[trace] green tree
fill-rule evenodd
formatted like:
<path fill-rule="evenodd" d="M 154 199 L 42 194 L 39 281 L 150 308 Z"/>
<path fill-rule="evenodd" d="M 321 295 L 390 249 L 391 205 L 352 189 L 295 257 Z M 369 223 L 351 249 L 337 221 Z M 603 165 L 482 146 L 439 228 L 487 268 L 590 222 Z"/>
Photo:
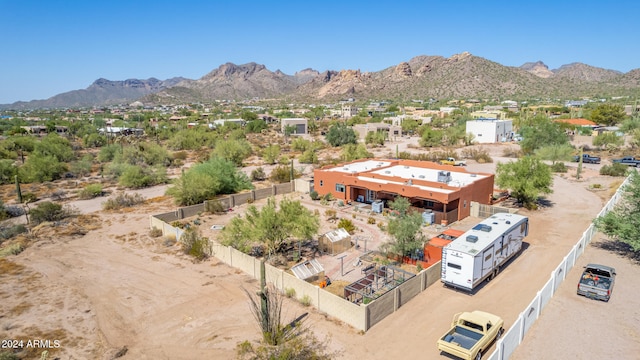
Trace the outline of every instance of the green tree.
<path fill-rule="evenodd" d="M 245 127 L 246 131 L 252 133 L 259 133 L 263 130 L 268 128 L 268 125 L 262 120 L 251 120 L 253 121 L 248 121 Z"/>
<path fill-rule="evenodd" d="M 264 160 L 267 164 L 275 164 L 280 155 L 281 149 L 279 145 L 277 144 L 273 144 L 268 146 L 263 150 L 263 151 L 262 155 Z"/>
<path fill-rule="evenodd" d="M 503 163 L 498 163 L 496 170 L 496 183 L 499 188 L 510 190 L 513 197 L 527 208 L 534 208 L 540 194 L 548 194 L 552 192 L 551 188 L 553 181 L 552 174 L 550 168 L 539 159 L 531 156 L 526 156 L 513 162 Z"/>
<path fill-rule="evenodd" d="M 600 104 L 595 109 L 591 111 L 591 120 L 599 124 L 607 126 L 612 126 L 622 122 L 626 116 L 623 106 L 614 104 Z"/>
<path fill-rule="evenodd" d="M 270 256 L 285 250 L 294 239 L 309 239 L 316 234 L 319 228 L 319 218 L 299 202 L 284 198 L 277 204 L 275 198 L 269 198 L 266 205 L 259 209 L 253 205 L 248 208 L 244 217 L 234 217 L 224 229 L 222 234 L 223 244 L 228 245 L 245 252 L 250 248 L 251 244 L 256 243 L 262 244 L 266 249 L 266 253 Z"/>
<path fill-rule="evenodd" d="M 214 197 L 218 194 L 229 194 L 252 188 L 251 182 L 245 173 L 238 169 L 233 162 L 222 158 L 214 157 L 203 163 L 195 165 L 178 178 L 174 180 L 173 186 L 167 189 L 167 195 L 173 196 L 177 204 L 182 205 L 194 205 L 210 199 Z"/>
<path fill-rule="evenodd" d="M 54 155 L 42 156 L 32 155 L 27 158 L 25 163 L 18 171 L 20 179 L 27 183 L 36 182 L 49 182 L 60 178 L 63 173 L 67 171 L 67 166 L 65 163 L 61 163 Z"/>
<path fill-rule="evenodd" d="M 210 157 L 218 157 L 232 161 L 236 166 L 241 166 L 243 161 L 249 156 L 251 155 L 251 146 L 246 140 L 242 139 L 235 140 L 231 139 L 224 140 L 218 141 Z"/>
<path fill-rule="evenodd" d="M 372 153 L 368 151 L 365 145 L 361 143 L 357 144 L 348 144 L 344 145 L 341 154 L 341 160 L 347 162 L 359 159 L 368 158 L 374 157 Z"/>
<path fill-rule="evenodd" d="M 559 145 L 555 144 L 553 145 L 549 145 L 539 148 L 535 150 L 535 155 L 539 158 L 543 160 L 547 160 L 552 161 L 552 165 L 559 161 L 570 161 L 575 150 L 572 146 L 568 144 L 563 144 Z"/>
<path fill-rule="evenodd" d="M 350 127 L 342 123 L 337 123 L 330 127 L 326 135 L 326 140 L 331 146 L 336 147 L 347 144 L 357 144 L 357 137 L 355 131 Z"/>
<path fill-rule="evenodd" d="M 417 212 L 409 212 L 410 205 L 409 200 L 403 197 L 397 197 L 395 200 L 389 203 L 389 207 L 399 213 L 391 217 L 388 224 L 388 232 L 393 238 L 393 240 L 385 244 L 384 248 L 389 251 L 406 257 L 422 246 L 424 237 L 420 230 L 423 223 L 422 215 Z"/>
<path fill-rule="evenodd" d="M 320 161 L 319 160 L 317 152 L 311 149 L 308 149 L 302 153 L 298 159 L 299 162 L 305 164 L 316 164 Z"/>
<path fill-rule="evenodd" d="M 257 114 L 253 112 L 248 110 L 243 110 L 240 116 L 243 120 L 249 122 L 258 120 L 258 116 Z"/>
<path fill-rule="evenodd" d="M 534 123 L 521 127 L 521 134 L 523 138 L 520 144 L 523 153 L 529 155 L 534 153 L 536 149 L 551 145 L 560 145 L 569 143 L 569 139 L 565 132 L 558 123 L 552 121 L 548 118 L 544 117 L 536 117 Z"/>
<path fill-rule="evenodd" d="M 14 182 L 14 178 L 18 172 L 18 168 L 14 165 L 14 161 L 7 159 L 0 159 L 0 184 L 9 184 Z"/>
<path fill-rule="evenodd" d="M 68 140 L 54 133 L 46 136 L 38 143 L 35 144 L 33 152 L 30 156 L 36 156 L 40 157 L 53 156 L 60 162 L 70 162 L 75 156 L 72 146 Z"/>
<path fill-rule="evenodd" d="M 403 133 L 412 134 L 416 132 L 420 125 L 420 124 L 417 120 L 410 118 L 405 118 L 407 119 L 403 119 L 401 126 L 402 130 Z"/>
<path fill-rule="evenodd" d="M 613 239 L 629 245 L 633 251 L 640 251 L 640 174 L 635 171 L 630 174 L 630 178 L 628 184 L 623 187 L 623 195 L 619 203 L 615 206 L 613 210 L 602 216 L 595 219 L 594 223 L 597 229 Z"/>
<path fill-rule="evenodd" d="M 381 131 L 371 131 L 373 132 L 368 132 L 365 137 L 365 143 L 367 144 L 384 145 L 387 135 L 385 132 Z"/>
<path fill-rule="evenodd" d="M 422 147 L 428 147 L 441 146 L 443 140 L 444 134 L 442 130 L 436 130 L 428 127 L 424 127 L 421 134 L 421 138 L 419 142 Z"/>

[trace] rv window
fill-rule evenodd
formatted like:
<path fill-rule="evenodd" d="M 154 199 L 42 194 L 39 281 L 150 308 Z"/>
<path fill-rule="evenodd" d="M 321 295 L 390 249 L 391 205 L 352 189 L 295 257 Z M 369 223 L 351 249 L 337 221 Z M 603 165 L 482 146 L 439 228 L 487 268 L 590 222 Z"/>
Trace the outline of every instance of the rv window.
<path fill-rule="evenodd" d="M 451 263 L 447 263 L 447 266 L 453 268 L 460 270 L 461 268 L 461 266 L 457 264 Z"/>
<path fill-rule="evenodd" d="M 491 258 L 492 254 L 489 253 L 485 258 L 485 261 L 487 261 Z"/>

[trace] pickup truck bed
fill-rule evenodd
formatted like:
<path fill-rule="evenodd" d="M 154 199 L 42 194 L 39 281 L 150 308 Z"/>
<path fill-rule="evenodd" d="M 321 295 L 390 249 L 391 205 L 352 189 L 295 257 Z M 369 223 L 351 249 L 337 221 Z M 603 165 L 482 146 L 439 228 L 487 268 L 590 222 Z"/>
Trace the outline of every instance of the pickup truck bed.
<path fill-rule="evenodd" d="M 462 347 L 466 349 L 470 349 L 482 338 L 482 334 L 457 326 L 452 334 L 448 334 L 442 339 L 445 341 L 451 343 L 455 343 Z"/>
<path fill-rule="evenodd" d="M 577 294 L 585 296 L 594 299 L 606 301 L 609 301 L 614 284 L 615 278 L 615 269 L 606 266 L 594 264 L 590 264 L 585 267 L 585 270 L 581 276 L 578 283 Z"/>

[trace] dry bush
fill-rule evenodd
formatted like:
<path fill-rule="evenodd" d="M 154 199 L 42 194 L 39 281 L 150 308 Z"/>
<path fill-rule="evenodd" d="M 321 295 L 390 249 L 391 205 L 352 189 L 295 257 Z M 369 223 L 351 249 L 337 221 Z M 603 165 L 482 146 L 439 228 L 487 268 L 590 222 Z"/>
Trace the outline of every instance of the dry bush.
<path fill-rule="evenodd" d="M 519 158 L 523 156 L 523 154 L 522 150 L 517 148 L 512 147 L 508 147 L 504 149 L 502 155 L 504 157 L 515 158 Z"/>
<path fill-rule="evenodd" d="M 493 160 L 486 149 L 470 148 L 466 148 L 462 150 L 463 157 L 472 159 L 478 162 L 479 163 L 491 163 L 494 161 Z"/>
<path fill-rule="evenodd" d="M 118 210 L 124 208 L 132 207 L 139 204 L 144 203 L 145 200 L 143 196 L 138 193 L 128 194 L 123 192 L 119 192 L 119 193 L 112 197 L 106 200 L 103 204 L 103 210 Z"/>

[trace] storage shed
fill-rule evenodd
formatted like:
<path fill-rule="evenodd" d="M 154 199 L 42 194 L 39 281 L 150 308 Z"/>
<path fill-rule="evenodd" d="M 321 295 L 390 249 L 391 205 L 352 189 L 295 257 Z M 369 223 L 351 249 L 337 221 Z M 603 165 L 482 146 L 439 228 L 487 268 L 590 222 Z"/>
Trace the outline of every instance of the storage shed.
<path fill-rule="evenodd" d="M 320 263 L 315 259 L 309 259 L 311 260 L 306 260 L 293 266 L 291 270 L 297 278 L 310 282 L 316 281 L 320 279 L 324 279 L 324 269 Z"/>
<path fill-rule="evenodd" d="M 333 256 L 334 255 L 341 253 L 351 248 L 351 236 L 344 228 L 340 228 L 326 233 L 320 236 L 319 241 L 319 246 L 320 250 L 329 254 Z"/>

